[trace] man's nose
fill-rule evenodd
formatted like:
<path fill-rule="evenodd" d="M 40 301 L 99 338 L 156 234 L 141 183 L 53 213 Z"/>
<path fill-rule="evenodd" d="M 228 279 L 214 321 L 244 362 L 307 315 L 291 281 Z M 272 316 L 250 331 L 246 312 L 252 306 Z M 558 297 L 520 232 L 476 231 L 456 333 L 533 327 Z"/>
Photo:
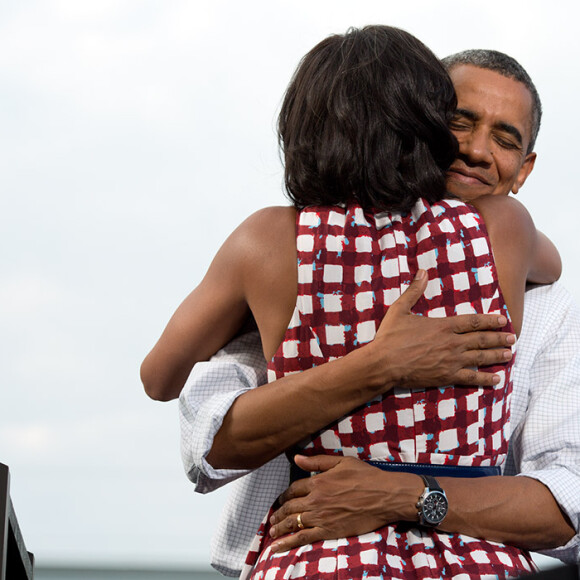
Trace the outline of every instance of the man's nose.
<path fill-rule="evenodd" d="M 472 163 L 477 164 L 490 164 L 493 159 L 490 146 L 490 137 L 484 131 L 478 130 L 474 130 L 459 140 L 459 152 Z"/>

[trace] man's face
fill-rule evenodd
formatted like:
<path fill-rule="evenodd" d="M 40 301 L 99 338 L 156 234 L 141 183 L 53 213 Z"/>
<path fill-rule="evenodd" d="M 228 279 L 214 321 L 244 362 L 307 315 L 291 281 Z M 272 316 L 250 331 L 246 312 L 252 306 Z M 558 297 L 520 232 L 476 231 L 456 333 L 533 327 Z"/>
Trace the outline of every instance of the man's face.
<path fill-rule="evenodd" d="M 469 65 L 457 65 L 450 70 L 450 75 L 456 90 L 458 107 L 450 127 L 459 142 L 459 154 L 447 173 L 447 188 L 449 192 L 466 201 L 486 194 L 507 195 L 511 191 L 516 194 L 533 168 L 536 153 L 526 154 L 531 135 L 532 99 L 530 92 L 523 84 L 493 71 Z"/>

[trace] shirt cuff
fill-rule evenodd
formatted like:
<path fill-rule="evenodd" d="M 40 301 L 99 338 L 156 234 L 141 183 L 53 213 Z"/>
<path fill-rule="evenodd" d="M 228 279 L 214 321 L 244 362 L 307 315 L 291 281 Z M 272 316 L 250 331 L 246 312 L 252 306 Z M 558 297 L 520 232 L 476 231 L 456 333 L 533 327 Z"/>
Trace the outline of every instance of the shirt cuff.
<path fill-rule="evenodd" d="M 564 467 L 559 468 L 533 471 L 518 474 L 518 477 L 523 476 L 535 479 L 544 484 L 551 492 L 559 506 L 569 519 L 577 534 L 569 542 L 562 546 L 545 550 L 537 550 L 539 553 L 556 558 L 567 563 L 575 563 L 580 561 L 580 502 L 578 494 L 580 487 L 580 477 Z"/>
<path fill-rule="evenodd" d="M 216 394 L 201 403 L 196 402 L 192 405 L 187 405 L 188 393 L 182 393 L 179 406 L 181 430 L 181 452 L 183 464 L 188 478 L 195 484 L 195 491 L 201 493 L 208 493 L 248 473 L 251 470 L 214 469 L 206 459 L 211 449 L 214 437 L 222 425 L 223 419 L 231 406 L 238 396 L 251 389 L 245 388 L 232 392 Z"/>

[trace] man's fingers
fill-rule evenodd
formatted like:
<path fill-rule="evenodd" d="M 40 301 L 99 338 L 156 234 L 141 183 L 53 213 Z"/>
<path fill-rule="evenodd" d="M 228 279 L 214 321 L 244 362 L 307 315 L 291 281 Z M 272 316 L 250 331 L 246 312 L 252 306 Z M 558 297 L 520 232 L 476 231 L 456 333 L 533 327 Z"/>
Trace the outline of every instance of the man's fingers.
<path fill-rule="evenodd" d="M 502 315 L 490 314 L 465 314 L 447 318 L 452 323 L 454 331 L 459 334 L 477 331 L 492 330 L 496 330 L 504 327 L 507 323 L 506 317 Z"/>
<path fill-rule="evenodd" d="M 284 503 L 274 512 L 270 518 L 270 525 L 278 525 L 288 519 L 307 509 L 306 505 L 303 500 L 304 496 L 300 498 L 294 499 L 289 499 Z M 294 531 L 290 528 L 285 530 L 284 534 L 289 531 Z"/>
<path fill-rule="evenodd" d="M 400 309 L 405 312 L 410 312 L 412 308 L 423 294 L 427 286 L 428 280 L 427 273 L 423 270 L 418 270 L 414 279 L 409 286 L 398 299 L 394 302 L 390 308 Z"/>
<path fill-rule="evenodd" d="M 300 526 L 298 522 L 298 515 L 302 516 L 304 512 L 297 509 L 286 509 L 282 508 L 273 514 L 270 519 L 270 525 L 271 525 L 269 533 L 275 539 L 292 532 L 296 532 L 300 530 Z M 304 525 L 303 519 L 301 520 L 303 527 Z"/>
<path fill-rule="evenodd" d="M 504 347 L 509 348 L 513 346 L 517 340 L 515 334 L 496 331 L 490 330 L 492 331 L 475 332 L 462 334 L 457 336 L 456 339 L 462 343 L 466 350 L 480 350 L 498 348 Z"/>
<path fill-rule="evenodd" d="M 288 502 L 293 499 L 303 497 L 310 493 L 310 482 L 308 477 L 304 479 L 298 480 L 293 483 L 279 496 L 278 501 L 281 506 L 283 506 Z"/>
<path fill-rule="evenodd" d="M 293 548 L 310 544 L 325 539 L 323 531 L 321 528 L 305 528 L 307 529 L 301 530 L 296 533 L 288 535 L 274 542 L 270 547 L 272 552 L 281 552 L 289 550 Z"/>
<path fill-rule="evenodd" d="M 301 455 L 296 455 L 294 459 L 297 466 L 306 471 L 315 472 L 323 472 L 333 468 L 339 463 L 344 460 L 343 456 L 318 455 L 309 457 Z"/>
<path fill-rule="evenodd" d="M 491 387 L 499 383 L 500 379 L 499 375 L 493 373 L 477 371 L 474 369 L 465 368 L 457 372 L 452 382 L 457 385 Z"/>
<path fill-rule="evenodd" d="M 449 379 L 451 383 L 472 386 L 492 386 L 499 383 L 500 379 L 499 375 L 489 372 L 485 372 L 485 367 L 504 363 L 510 360 L 513 356 L 512 350 L 506 348 L 490 348 L 483 350 L 473 350 L 464 352 L 458 360 L 463 368 L 459 370 Z M 484 370 L 477 370 L 478 367 Z"/>
<path fill-rule="evenodd" d="M 322 472 L 330 470 L 341 462 L 346 459 L 342 456 L 317 455 L 309 457 L 297 454 L 294 458 L 296 465 L 305 471 L 310 472 Z M 311 482 L 310 478 L 304 478 L 294 482 L 279 496 L 278 501 L 281 507 L 276 513 L 284 517 L 289 513 L 286 504 L 293 499 L 303 497 L 307 495 L 311 492 Z"/>
<path fill-rule="evenodd" d="M 468 351 L 462 356 L 461 361 L 463 368 L 474 367 L 483 367 L 505 363 L 513 358 L 513 354 L 510 349 L 496 348 L 491 349 Z"/>
<path fill-rule="evenodd" d="M 516 340 L 515 334 L 495 331 L 485 331 L 483 332 L 476 332 L 457 336 L 455 348 L 463 350 L 461 357 L 456 360 L 464 367 L 473 366 L 487 366 L 495 364 L 505 363 L 513 357 L 512 348 Z"/>

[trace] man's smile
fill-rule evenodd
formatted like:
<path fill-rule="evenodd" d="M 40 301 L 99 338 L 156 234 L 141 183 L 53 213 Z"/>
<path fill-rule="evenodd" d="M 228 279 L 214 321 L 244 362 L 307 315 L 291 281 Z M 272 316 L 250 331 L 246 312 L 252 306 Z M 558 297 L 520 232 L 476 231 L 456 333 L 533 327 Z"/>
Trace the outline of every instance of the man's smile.
<path fill-rule="evenodd" d="M 479 172 L 461 165 L 457 165 L 453 164 L 447 172 L 447 178 L 451 179 L 470 185 L 484 185 L 488 186 L 491 185 L 490 180 Z"/>

